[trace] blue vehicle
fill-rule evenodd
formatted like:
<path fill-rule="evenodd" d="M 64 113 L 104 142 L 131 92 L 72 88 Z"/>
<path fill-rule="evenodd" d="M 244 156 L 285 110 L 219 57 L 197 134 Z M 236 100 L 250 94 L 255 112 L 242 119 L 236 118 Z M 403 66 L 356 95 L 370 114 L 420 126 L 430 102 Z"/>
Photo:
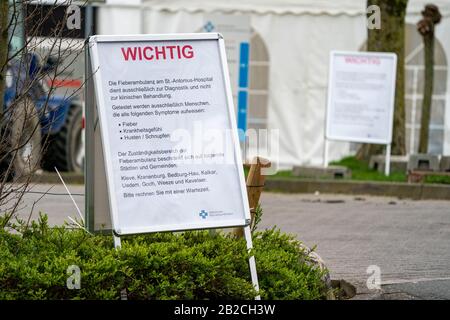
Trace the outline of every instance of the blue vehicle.
<path fill-rule="evenodd" d="M 16 175 L 23 175 L 40 167 L 53 172 L 55 167 L 62 171 L 81 171 L 84 157 L 84 152 L 82 142 L 82 107 L 80 102 L 71 97 L 58 96 L 50 93 L 50 89 L 44 80 L 45 74 L 50 72 L 54 67 L 56 62 L 51 57 L 42 64 L 38 55 L 34 53 L 28 53 L 25 47 L 25 33 L 23 24 L 16 22 L 16 26 L 10 34 L 9 55 L 10 59 L 7 66 L 5 92 L 3 103 L 3 108 L 7 126 L 2 131 L 2 136 L 9 140 L 8 146 L 18 153 L 12 152 L 7 157 L 0 155 L 3 160 L 0 166 L 2 170 L 12 165 L 12 172 Z M 14 1 L 10 8 L 16 7 L 15 14 L 24 15 L 20 1 Z M 23 21 L 21 16 L 16 21 Z"/>

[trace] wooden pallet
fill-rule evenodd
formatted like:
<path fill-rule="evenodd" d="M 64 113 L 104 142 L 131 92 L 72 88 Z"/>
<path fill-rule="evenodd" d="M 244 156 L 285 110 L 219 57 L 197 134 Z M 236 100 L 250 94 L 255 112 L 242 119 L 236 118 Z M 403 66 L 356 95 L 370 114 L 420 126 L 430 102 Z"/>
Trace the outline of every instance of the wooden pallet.
<path fill-rule="evenodd" d="M 408 174 L 408 183 L 423 183 L 426 177 L 429 176 L 446 176 L 450 177 L 450 172 L 445 172 L 427 171 L 409 171 Z"/>

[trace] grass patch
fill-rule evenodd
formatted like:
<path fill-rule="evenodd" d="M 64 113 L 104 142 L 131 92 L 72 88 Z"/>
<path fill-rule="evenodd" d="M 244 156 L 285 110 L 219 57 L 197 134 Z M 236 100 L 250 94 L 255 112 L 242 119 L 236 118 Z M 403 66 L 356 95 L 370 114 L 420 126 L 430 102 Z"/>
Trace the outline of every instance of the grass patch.
<path fill-rule="evenodd" d="M 331 162 L 330 165 L 343 166 L 349 168 L 352 172 L 352 178 L 345 180 L 362 181 L 396 182 L 407 182 L 407 174 L 403 172 L 391 171 L 390 176 L 386 176 L 378 171 L 370 169 L 368 162 L 359 160 L 352 156 L 353 157 L 346 157 L 338 161 Z M 430 184 L 450 184 L 450 177 L 444 176 L 430 175 L 425 178 L 425 183 Z M 292 179 L 302 179 L 302 177 L 296 176 L 293 175 L 291 170 L 286 170 L 280 171 L 275 175 L 267 176 L 267 179 L 287 178 Z M 327 180 L 327 178 L 317 178 L 321 180 Z M 244 173 L 248 174 L 248 168 Z"/>
<path fill-rule="evenodd" d="M 435 176 L 432 175 L 425 177 L 425 183 L 443 184 L 450 184 L 450 177 L 448 176 Z"/>
<path fill-rule="evenodd" d="M 339 161 L 334 161 L 329 164 L 334 165 L 344 166 L 352 170 L 352 180 L 365 181 L 378 181 L 401 182 L 407 182 L 407 175 L 401 172 L 391 171 L 390 176 L 386 176 L 382 173 L 375 170 L 370 169 L 368 162 L 363 161 L 359 160 L 354 157 L 346 157 Z"/>

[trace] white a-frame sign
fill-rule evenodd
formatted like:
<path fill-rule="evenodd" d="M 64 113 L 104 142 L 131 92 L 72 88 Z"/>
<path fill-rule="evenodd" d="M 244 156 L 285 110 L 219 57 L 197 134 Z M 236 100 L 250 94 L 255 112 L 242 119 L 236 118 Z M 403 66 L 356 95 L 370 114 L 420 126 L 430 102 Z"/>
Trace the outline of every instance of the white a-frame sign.
<path fill-rule="evenodd" d="M 236 227 L 244 226 L 248 249 L 252 248 L 250 229 L 250 216 L 227 64 L 224 41 L 220 34 L 198 34 L 92 36 L 89 40 L 86 56 L 87 65 L 86 120 L 86 219 L 90 230 L 113 229 L 116 246 L 120 246 L 120 236 L 124 235 L 157 232 Z M 249 260 L 253 284 L 258 290 L 258 283 L 254 257 Z"/>

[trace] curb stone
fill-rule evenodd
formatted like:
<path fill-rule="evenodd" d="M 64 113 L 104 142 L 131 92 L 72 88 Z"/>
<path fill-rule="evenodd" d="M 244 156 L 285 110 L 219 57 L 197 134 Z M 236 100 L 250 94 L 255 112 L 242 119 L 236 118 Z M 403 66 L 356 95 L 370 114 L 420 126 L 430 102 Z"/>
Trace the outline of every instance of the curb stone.
<path fill-rule="evenodd" d="M 288 179 L 269 179 L 266 179 L 264 191 L 291 193 L 312 193 L 363 195 L 378 196 L 395 197 L 401 199 L 426 200 L 450 200 L 450 185 L 428 184 L 407 183 L 387 182 L 344 181 L 326 180 Z"/>

